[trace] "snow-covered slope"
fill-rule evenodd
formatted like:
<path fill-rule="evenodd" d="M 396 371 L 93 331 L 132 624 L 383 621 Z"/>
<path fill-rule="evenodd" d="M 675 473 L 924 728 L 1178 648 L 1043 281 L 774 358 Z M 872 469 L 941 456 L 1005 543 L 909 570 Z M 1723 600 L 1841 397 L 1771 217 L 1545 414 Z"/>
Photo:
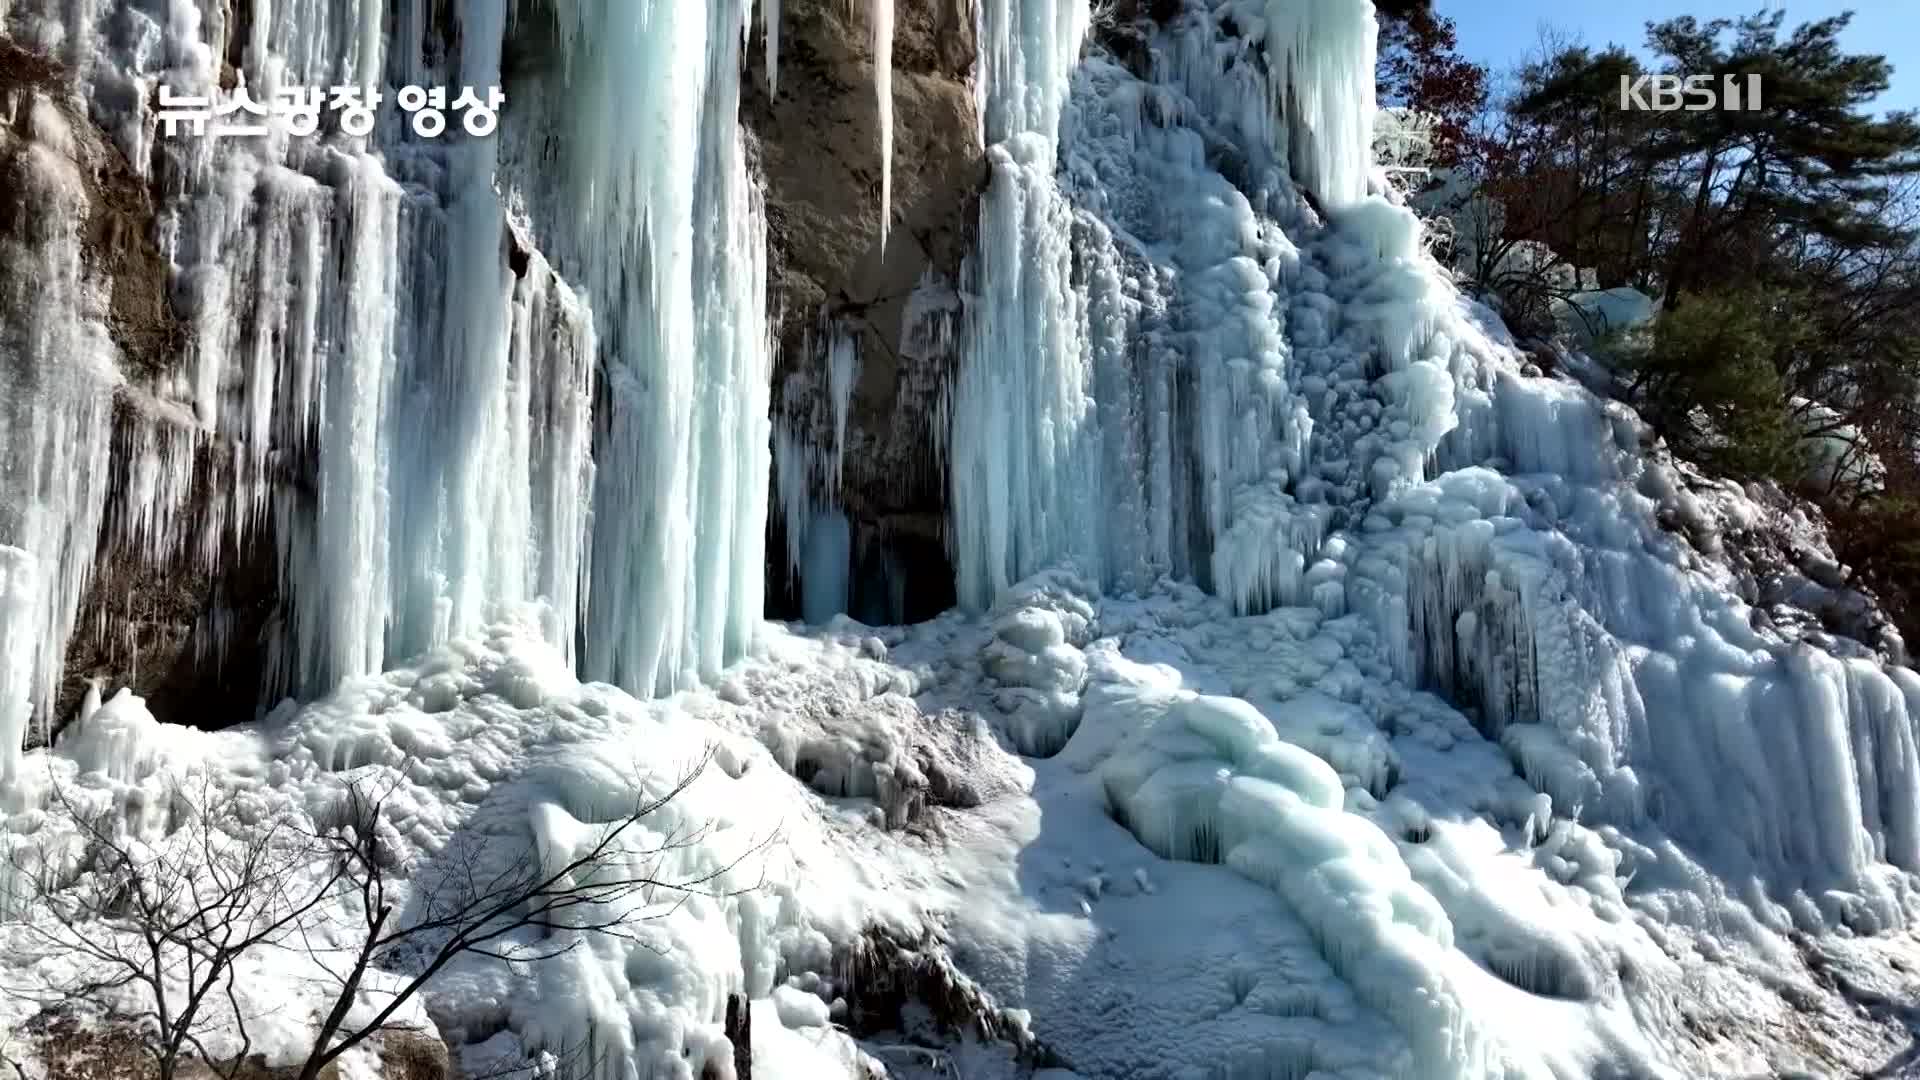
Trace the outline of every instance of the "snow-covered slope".
<path fill-rule="evenodd" d="M 1168 1077 L 1684 1077 L 1870 1070 L 1899 1055 L 1920 844 L 1919 678 L 1861 644 L 1812 635 L 1769 613 L 1720 541 L 1765 511 L 1645 450 L 1638 419 L 1570 382 L 1531 376 L 1494 316 L 1460 298 L 1369 165 L 1373 31 L 1365 0 L 1228 0 L 1161 5 L 1162 22 L 1099 26 L 1085 0 L 981 0 L 978 78 L 989 174 L 946 408 L 952 552 L 964 609 L 907 629 L 827 619 L 847 595 L 847 523 L 815 502 L 810 477 L 837 478 L 844 445 L 805 445 L 767 422 L 765 247 L 736 121 L 742 5 L 553 3 L 552 41 L 500 139 L 424 150 L 403 134 L 193 152 L 169 250 L 202 340 L 187 371 L 141 391 L 194 417 L 171 438 L 232 440 L 241 481 L 298 448 L 314 491 L 308 502 L 242 485 L 209 537 L 270 516 L 292 592 L 283 677 L 319 699 L 212 736 L 161 725 L 131 696 L 108 700 L 47 749 L 9 760 L 4 826 L 24 851 L 56 852 L 71 839 L 48 797 L 55 785 L 101 808 L 139 808 L 178 773 L 320 822 L 354 778 L 396 786 L 394 829 L 419 881 L 462 845 L 563 851 L 612 805 L 646 797 L 711 743 L 715 767 L 661 814 L 661 836 L 700 829 L 669 867 L 724 886 L 659 911 L 638 942 L 602 936 L 523 972 L 470 957 L 431 988 L 424 1012 L 472 1062 L 598 1041 L 608 1077 L 731 1076 L 727 995 L 753 998 L 755 1067 L 763 1076 Z M 7 559 L 0 655 L 13 732 L 44 694 L 108 493 L 84 482 L 122 358 L 96 324 L 76 229 L 37 245 L 58 312 L 6 312 L 36 352 L 92 356 L 99 380 L 20 396 L 0 436 L 58 458 L 8 501 L 34 529 Z M 212 86 L 225 32 L 121 9 L 14 1 L 8 31 L 81 71 L 90 110 L 143 162 L 155 135 L 134 91 L 160 72 Z M 250 66 L 344 78 L 418 63 L 383 37 L 383 18 L 424 34 L 428 4 L 324 18 L 298 5 L 252 29 Z M 776 481 L 813 630 L 758 623 L 768 472 Z M 195 478 L 159 441 L 129 499 L 156 539 Z M 460 77 L 502 71 L 506 8 L 489 0 L 460 11 Z M 54 117 L 38 120 L 30 173 L 51 217 L 73 200 Z M 829 333 L 827 381 L 842 431 L 855 355 Z M 262 1000 L 311 1001 L 298 966 L 257 972 Z M 17 948 L 13 983 L 59 978 L 61 959 Z M 142 842 L 167 843 L 165 821 L 128 810 L 120 823 Z M 1791 596 L 1813 608 L 1839 593 L 1806 580 Z M 299 1006 L 271 1052 L 297 1049 Z"/>

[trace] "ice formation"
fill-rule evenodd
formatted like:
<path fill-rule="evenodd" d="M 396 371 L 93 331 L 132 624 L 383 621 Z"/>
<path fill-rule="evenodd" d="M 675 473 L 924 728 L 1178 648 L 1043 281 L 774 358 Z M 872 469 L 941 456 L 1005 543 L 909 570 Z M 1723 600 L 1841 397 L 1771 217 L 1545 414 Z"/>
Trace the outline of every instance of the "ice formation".
<path fill-rule="evenodd" d="M 1072 290 L 1071 211 L 1056 187 L 1057 135 L 1069 76 L 1090 19 L 1086 0 L 986 0 L 977 10 L 982 40 L 978 90 L 991 178 L 981 201 L 979 236 L 972 260 L 978 298 L 965 310 L 964 359 L 950 397 L 949 468 L 957 590 L 964 603 L 983 608 L 1007 584 L 1052 559 L 1078 553 L 1090 545 L 1098 505 L 1090 431 L 1089 371 Z"/>
<path fill-rule="evenodd" d="M 845 611 L 854 550 L 850 525 L 839 501 L 849 449 L 848 436 L 853 397 L 862 366 L 858 338 L 853 324 L 823 312 L 818 327 L 805 349 L 809 362 L 794 369 L 776 399 L 773 435 L 774 500 L 785 536 L 787 570 L 801 574 L 803 618 L 817 624 Z"/>
<path fill-rule="evenodd" d="M 164 26 L 114 3 L 10 5 L 8 32 L 68 64 L 112 145 L 93 146 L 56 90 L 27 88 L 29 197 L 49 232 L 8 262 L 35 266 L 7 299 L 7 443 L 36 455 L 5 477 L 6 541 L 34 557 L 33 673 L 21 684 L 13 667 L 0 697 L 51 709 L 60 658 L 74 627 L 97 536 L 157 559 L 184 550 L 210 564 L 237 547 L 275 543 L 281 598 L 263 701 L 284 690 L 312 693 L 480 625 L 501 605 L 547 599 L 551 639 L 598 676 L 653 693 L 711 673 L 749 646 L 757 621 L 764 504 L 768 338 L 764 317 L 764 240 L 734 118 L 746 4 L 685 6 L 642 20 L 624 5 L 554 4 L 566 60 L 548 80 L 516 84 L 496 137 L 417 137 L 396 108 L 364 138 L 343 133 L 216 140 L 156 136 L 142 87 L 220 96 L 224 8 L 184 5 Z M 356 4 L 327 16 L 295 6 L 252 21 L 242 69 L 257 98 L 281 86 L 355 83 L 393 97 L 404 84 L 498 85 L 508 5 L 486 0 L 460 8 L 458 28 L 437 25 L 431 3 Z M 106 330 L 103 283 L 88 277 L 77 235 L 90 194 L 75 166 L 122 155 L 147 182 L 163 176 L 194 194 L 162 204 L 160 237 L 192 343 L 181 369 L 121 386 L 129 363 Z M 526 168 L 564 119 L 577 158 L 556 182 Z M 454 42 L 452 50 L 387 49 L 382 20 Z M 116 437 L 141 447 L 129 484 L 108 484 L 105 454 Z M 624 124 L 626 101 L 660 100 L 647 125 Z M 205 655 L 222 656 L 221 626 L 207 625 Z M 593 430 L 595 368 L 602 370 L 600 432 Z"/>
<path fill-rule="evenodd" d="M 767 464 L 770 345 L 765 316 L 765 240 L 758 193 L 747 173 L 738 121 L 740 54 L 749 7 L 738 2 L 661 7 L 644 19 L 614 0 L 570 0 L 558 6 L 568 78 L 554 106 L 569 114 L 571 165 L 563 207 L 599 318 L 620 327 L 604 373 L 614 403 L 598 471 L 582 665 L 588 675 L 650 692 L 673 689 L 709 674 L 748 647 L 760 617 Z M 634 124 L 631 102 L 655 102 Z"/>
<path fill-rule="evenodd" d="M 1335 208 L 1361 201 L 1368 193 L 1367 183 L 1372 164 L 1376 28 L 1372 4 L 1363 0 L 1266 0 L 1264 30 L 1274 105 L 1286 119 L 1286 138 L 1294 179 L 1319 196 L 1325 206 Z"/>
<path fill-rule="evenodd" d="M 0 300 L 0 476 L 0 829 L 42 852 L 66 843 L 46 800 L 54 784 L 159 833 L 158 791 L 187 774 L 312 818 L 356 775 L 398 783 L 396 833 L 424 866 L 455 841 L 564 854 L 612 804 L 647 794 L 711 744 L 714 767 L 658 825 L 704 831 L 669 868 L 741 886 L 664 912 L 637 941 L 595 937 L 523 981 L 476 958 L 435 989 L 432 1014 L 463 1059 L 605 1039 L 612 1076 L 729 1076 L 726 996 L 749 996 L 760 1073 L 820 1078 L 901 1064 L 906 1049 L 967 1060 L 967 1076 L 1686 1077 L 1833 1065 L 1840 1049 L 1805 1050 L 1807 1001 L 1833 1019 L 1832 1047 L 1900 1052 L 1854 987 L 1911 959 L 1876 933 L 1912 924 L 1920 859 L 1920 679 L 1867 644 L 1792 628 L 1719 553 L 1760 511 L 1646 450 L 1639 420 L 1569 380 L 1531 376 L 1492 314 L 1461 298 L 1421 247 L 1420 223 L 1371 176 L 1373 30 L 1366 0 L 1234 0 L 1169 4 L 1127 64 L 1105 50 L 1085 0 L 981 0 L 977 89 L 989 177 L 966 281 L 922 280 L 903 314 L 905 350 L 961 356 L 943 406 L 959 611 L 916 627 L 866 628 L 844 617 L 859 543 L 841 500 L 862 366 L 857 323 L 828 311 L 788 387 L 770 388 L 764 226 L 737 119 L 749 4 L 551 0 L 557 63 L 513 86 L 499 137 L 428 143 L 385 121 L 367 138 L 159 143 L 141 103 L 153 82 L 214 93 L 227 6 L 180 3 L 164 27 L 127 4 L 12 0 L 7 33 L 69 63 L 118 153 L 193 193 L 163 205 L 160 237 L 193 337 L 180 371 L 146 373 L 114 338 L 79 234 L 96 134 L 53 90 L 23 90 L 0 139 L 33 138 L 19 173 L 38 226 Z M 35 709 L 44 717 L 100 541 L 206 560 L 270 539 L 282 585 L 273 684 L 317 699 L 215 735 L 161 725 L 132 694 L 92 689 L 56 745 L 19 757 Z M 464 4 L 451 53 L 389 48 L 385 27 L 423 41 L 443 4 L 279 5 L 237 50 L 247 83 L 497 81 L 510 28 L 506 0 Z M 848 1035 L 874 967 L 875 936 L 991 1038 Z M 809 629 L 804 637 L 760 622 L 768 475 Z M 891 3 L 871 8 L 884 177 L 890 176 Z M 1846 601 L 1817 552 L 1784 592 L 1807 608 Z M 59 959 L 4 948 L 10 984 L 59 973 Z M 259 970 L 256 993 L 301 1003 L 306 971 Z M 1592 292 L 1575 305 L 1640 321 L 1645 298 Z M 1036 1039 L 1075 1071 L 1037 1069 L 1010 1049 Z M 774 86 L 780 9 L 760 10 Z M 104 481 L 114 444 L 135 449 L 121 478 Z M 297 1049 L 291 1021 L 269 1054 Z"/>

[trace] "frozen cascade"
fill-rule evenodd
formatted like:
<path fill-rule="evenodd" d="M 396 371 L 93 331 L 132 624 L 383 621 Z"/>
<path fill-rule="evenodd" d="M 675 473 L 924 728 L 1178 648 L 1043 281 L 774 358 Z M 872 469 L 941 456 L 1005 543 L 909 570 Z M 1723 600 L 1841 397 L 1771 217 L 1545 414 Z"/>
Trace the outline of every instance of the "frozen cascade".
<path fill-rule="evenodd" d="M 1060 55 L 1050 32 L 1062 20 L 1027 10 L 1012 30 L 990 20 L 1015 13 L 983 8 L 983 123 L 990 133 L 1021 123 L 1057 124 L 1057 129 L 1029 129 L 990 148 L 993 176 L 985 197 L 963 337 L 964 360 L 951 399 L 952 542 L 962 602 L 983 606 L 1015 579 L 1050 561 L 1069 559 L 1108 587 L 1136 588 L 1167 572 L 1215 586 L 1247 608 L 1296 600 L 1305 576 L 1287 569 L 1317 546 L 1325 515 L 1296 509 L 1287 489 L 1306 466 L 1312 421 L 1306 401 L 1292 388 L 1285 309 L 1300 255 L 1274 219 L 1293 191 L 1269 144 L 1282 137 L 1266 105 L 1249 111 L 1246 91 L 1269 102 L 1263 63 L 1245 44 L 1213 48 L 1215 16 L 1189 7 L 1145 85 L 1103 55 L 1089 56 L 1073 70 L 1070 97 L 1055 109 L 1052 70 L 1035 59 Z M 1251 139 L 1240 187 L 1210 167 L 1222 130 Z M 1337 81 L 1373 42 L 1322 34 L 1314 44 L 1348 51 L 1347 59 L 1293 74 Z M 1317 118 L 1315 124 L 1362 122 L 1364 109 Z M 1028 80 L 1020 91 L 992 86 L 1007 73 Z"/>
<path fill-rule="evenodd" d="M 740 56 L 750 4 L 635 6 L 610 0 L 557 0 L 571 109 L 566 221 L 601 328 L 610 407 L 601 440 L 582 665 L 587 675 L 646 692 L 664 692 L 711 674 L 750 646 L 761 616 L 771 347 L 765 316 L 765 242 L 760 196 L 749 178 L 737 122 Z M 656 102 L 634 124 L 633 101 Z"/>
<path fill-rule="evenodd" d="M 1098 526 L 1088 361 L 1080 306 L 1072 286 L 1071 210 L 1055 184 L 1060 114 L 1090 16 L 1087 0 L 988 0 L 977 7 L 982 45 L 978 94 L 991 178 L 981 202 L 978 244 L 969 266 L 975 292 L 963 314 L 961 370 L 949 392 L 949 450 L 953 548 L 958 594 L 964 604 L 982 609 L 1012 581 L 1054 558 L 1090 557 Z"/>
<path fill-rule="evenodd" d="M 679 685 L 745 649 L 759 614 L 759 559 L 767 345 L 761 224 L 734 122 L 743 5 L 643 20 L 623 6 L 565 5 L 568 91 L 581 91 L 582 166 L 572 185 L 499 198 L 503 152 L 519 167 L 543 90 L 504 114 L 501 138 L 422 140 L 386 116 L 368 138 L 167 139 L 151 153 L 144 98 L 116 88 L 163 77 L 180 92 L 222 93 L 211 39 L 224 32 L 223 16 L 190 7 L 167 30 L 170 52 L 154 53 L 116 4 L 69 5 L 23 0 L 8 13 L 16 37 L 69 55 L 126 158 L 179 175 L 198 196 L 161 206 L 161 239 L 181 281 L 192 350 L 179 369 L 131 390 L 146 406 L 108 420 L 119 364 L 71 238 L 44 237 L 20 258 L 48 264 L 39 280 L 72 283 L 35 301 L 44 317 L 8 321 L 35 339 L 10 344 L 10 379 L 36 378 L 53 333 L 73 338 L 62 354 L 95 357 L 16 401 L 8 431 L 39 431 L 12 443 L 88 460 L 119 438 L 142 448 L 112 494 L 83 466 L 34 470 L 67 490 L 9 494 L 17 524 L 4 536 L 41 564 L 32 701 L 44 711 L 103 527 L 155 559 L 185 549 L 204 560 L 267 535 L 279 544 L 282 609 L 270 637 L 269 695 L 284 687 L 309 693 L 480 625 L 497 606 L 545 599 L 550 637 L 565 650 L 588 639 L 587 667 L 645 692 Z M 384 54 L 381 5 L 277 5 L 253 24 L 242 68 L 256 94 L 290 83 L 368 82 L 391 98 L 405 82 L 497 83 L 505 3 L 463 6 L 456 48 L 439 71 L 411 52 Z M 58 108 L 30 104 L 46 198 L 74 204 L 44 220 L 71 223 L 86 192 L 52 147 L 73 141 Z M 685 89 L 655 127 L 597 138 L 622 101 L 653 93 L 651 78 Z M 591 312 L 531 245 L 526 230 L 553 219 L 565 225 L 556 257 L 594 296 Z M 602 248 L 579 226 L 607 212 L 634 223 L 625 243 Z M 610 410 L 597 437 L 590 424 L 595 354 L 604 350 Z M 405 2 L 390 17 L 425 34 L 434 23 L 431 5 Z M 225 655 L 218 619 L 203 628 L 202 656 Z M 311 470 L 309 496 L 283 483 L 288 466 Z M 195 472 L 211 449 L 223 470 Z"/>
<path fill-rule="evenodd" d="M 90 204 L 77 162 L 79 132 L 56 102 L 37 91 L 25 90 L 11 101 L 16 114 L 0 125 L 0 150 L 24 133 L 35 140 L 12 166 L 29 236 L 0 246 L 0 264 L 15 270 L 0 278 L 0 440 L 9 450 L 0 468 L 0 546 L 5 549 L 6 583 L 0 598 L 0 699 L 0 775 L 11 775 L 31 714 L 45 720 L 58 683 L 65 646 L 90 575 L 94 545 L 107 509 L 107 479 L 119 351 L 104 328 L 109 294 L 89 270 L 84 235 Z"/>
<path fill-rule="evenodd" d="M 1414 215 L 1368 192 L 1373 35 L 1370 4 L 1250 0 L 1184 9 L 1152 36 L 1150 73 L 1136 78 L 1095 48 L 1071 72 L 1072 94 L 1051 114 L 1044 68 L 1011 102 L 992 94 L 994 74 L 1025 70 L 1042 49 L 994 51 L 1051 20 L 993 24 L 1006 7 L 983 7 L 983 125 L 1004 137 L 1008 117 L 1057 119 L 1056 140 L 1026 133 L 995 143 L 952 409 L 952 535 L 963 602 L 982 606 L 1034 568 L 1063 562 L 1123 590 L 1158 572 L 1199 581 L 1243 613 L 1304 605 L 1333 620 L 1353 611 L 1376 634 L 1385 678 L 1446 693 L 1507 756 L 1538 796 L 1537 820 L 1579 821 L 1653 838 L 1620 871 L 1658 905 L 1711 881 L 1754 883 L 1742 897 L 1768 927 L 1880 929 L 1907 921 L 1920 799 L 1913 674 L 1866 659 L 1843 659 L 1756 629 L 1725 583 L 1703 576 L 1660 528 L 1634 424 L 1564 381 L 1523 377 L 1508 341 L 1430 267 Z M 1477 1033 L 1410 1018 L 1409 1038 L 1465 1076 L 1504 1052 Z M 1398 980 L 1348 966 L 1358 944 L 1330 925 L 1326 955 L 1383 1014 L 1405 1016 Z M 1302 905 L 1320 904 L 1255 849 L 1230 862 Z M 1189 774 L 1170 765 L 1162 779 L 1129 778 L 1115 797 L 1185 798 Z M 1186 852 L 1186 828 L 1132 822 L 1155 851 Z M 1668 919 L 1717 925 L 1719 898 L 1662 907 Z M 1175 818 L 1228 850 L 1226 810 Z M 1248 111 L 1248 89 L 1284 106 Z M 1424 1040 L 1443 1029 L 1461 1036 L 1450 1048 Z M 1528 985 L 1558 961 L 1513 976 Z M 1314 198 L 1298 199 L 1283 170 Z"/>

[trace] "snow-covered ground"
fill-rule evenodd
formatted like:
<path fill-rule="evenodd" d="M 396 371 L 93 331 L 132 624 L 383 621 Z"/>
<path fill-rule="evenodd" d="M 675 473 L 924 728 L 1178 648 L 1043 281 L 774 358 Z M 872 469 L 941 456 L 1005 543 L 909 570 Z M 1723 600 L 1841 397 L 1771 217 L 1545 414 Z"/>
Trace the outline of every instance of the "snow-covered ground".
<path fill-rule="evenodd" d="M 1378 662 L 1364 619 L 1293 607 L 1245 617 L 1187 586 L 1093 603 L 1070 573 L 1038 577 L 985 620 L 950 615 L 915 628 L 872 630 L 844 621 L 808 636 L 769 626 L 766 657 L 733 667 L 716 687 L 645 704 L 605 685 L 581 685 L 528 625 L 509 623 L 256 725 L 208 735 L 156 723 L 130 695 L 110 700 L 47 752 L 29 754 L 8 836 L 38 849 L 72 831 L 62 812 L 39 809 L 51 783 L 87 805 L 152 806 L 170 782 L 202 778 L 313 822 L 326 821 L 350 781 L 391 788 L 390 824 L 410 880 L 429 879 L 438 858 L 480 838 L 491 852 L 561 848 L 626 804 L 665 791 L 711 745 L 709 770 L 646 823 L 649 839 L 699 832 L 661 868 L 686 880 L 726 867 L 707 895 L 661 897 L 636 941 L 597 936 L 559 958 L 520 968 L 468 956 L 430 986 L 426 1011 L 471 1063 L 577 1044 L 590 1030 L 619 1049 L 616 1076 L 693 1076 L 729 1057 L 720 1028 L 729 991 L 756 998 L 752 1046 L 759 1076 L 843 1076 L 862 1053 L 908 1077 L 911 1040 L 933 1045 L 971 1080 L 1030 1075 L 1008 1042 L 984 1047 L 910 1009 L 904 1032 L 869 1030 L 854 1021 L 864 994 L 849 958 L 869 934 L 931 943 L 1078 1076 L 1737 1076 L 1875 1066 L 1902 1052 L 1903 965 L 1920 961 L 1906 936 L 1810 940 L 1736 918 L 1719 883 L 1646 885 L 1679 853 L 1555 816 L 1499 746 L 1439 700 L 1363 674 Z M 327 951 L 264 950 L 241 979 L 255 1051 L 291 1055 L 328 998 Z M 17 991 L 71 975 L 72 957 L 42 956 L 17 927 L 7 944 L 0 1026 L 18 1029 L 40 999 Z M 165 818 L 125 812 L 128 829 L 158 841 Z"/>

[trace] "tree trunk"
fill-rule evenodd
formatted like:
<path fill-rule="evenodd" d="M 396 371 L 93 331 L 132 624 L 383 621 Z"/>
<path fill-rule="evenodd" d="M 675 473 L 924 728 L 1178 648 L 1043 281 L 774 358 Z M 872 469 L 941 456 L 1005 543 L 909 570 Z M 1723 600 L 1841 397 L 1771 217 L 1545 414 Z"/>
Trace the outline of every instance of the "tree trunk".
<path fill-rule="evenodd" d="M 1666 285 L 1663 309 L 1669 311 L 1676 309 L 1683 289 L 1691 284 L 1690 272 L 1705 230 L 1713 177 L 1717 170 L 1719 151 L 1717 147 L 1706 154 L 1696 192 L 1693 211 L 1682 240 L 1677 246 L 1670 266 Z"/>
<path fill-rule="evenodd" d="M 744 994 L 732 993 L 728 998 L 724 1032 L 732 1044 L 736 1080 L 751 1080 L 752 1053 L 751 1048 L 751 1020 L 750 1003 Z"/>

